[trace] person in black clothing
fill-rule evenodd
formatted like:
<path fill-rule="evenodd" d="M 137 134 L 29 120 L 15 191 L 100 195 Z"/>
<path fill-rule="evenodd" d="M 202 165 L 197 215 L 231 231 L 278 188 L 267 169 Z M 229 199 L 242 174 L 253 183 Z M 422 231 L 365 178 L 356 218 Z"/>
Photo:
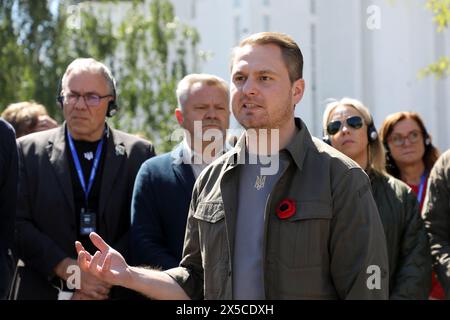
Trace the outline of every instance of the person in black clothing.
<path fill-rule="evenodd" d="M 17 183 L 17 177 L 18 163 L 17 150 L 15 138 L 15 132 L 11 125 L 2 119 L 0 119 L 0 220 L 1 218 L 0 227 L 0 299 L 6 299 L 8 295 L 13 272 L 13 261 L 12 254 L 14 227 L 14 219 L 16 211 Z"/>
<path fill-rule="evenodd" d="M 94 230 L 115 244 L 120 252 L 127 257 L 129 249 L 128 240 L 131 200 L 135 177 L 142 162 L 155 155 L 153 146 L 147 141 L 111 128 L 104 119 L 117 111 L 115 81 L 108 68 L 103 64 L 93 59 L 76 59 L 68 67 L 62 79 L 58 100 L 63 110 L 65 121 L 61 127 L 37 133 L 18 139 L 20 165 L 19 176 L 19 196 L 16 228 L 19 257 L 25 262 L 18 299 L 54 299 L 62 297 L 76 299 L 97 299 L 118 298 L 117 294 L 111 291 L 111 286 L 82 272 L 79 287 L 75 278 L 77 269 L 76 254 L 73 245 L 75 240 L 85 243 L 88 249 L 87 235 Z M 74 293 L 61 294 L 71 289 L 72 285 L 76 286 Z"/>

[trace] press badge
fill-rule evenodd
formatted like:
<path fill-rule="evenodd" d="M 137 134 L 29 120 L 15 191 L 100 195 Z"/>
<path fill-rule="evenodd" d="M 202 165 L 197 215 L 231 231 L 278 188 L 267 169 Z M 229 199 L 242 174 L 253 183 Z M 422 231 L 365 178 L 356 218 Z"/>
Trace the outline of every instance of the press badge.
<path fill-rule="evenodd" d="M 88 235 L 92 232 L 96 232 L 96 213 L 88 210 L 87 211 L 83 208 L 81 211 L 80 216 L 80 234 L 83 235 Z"/>

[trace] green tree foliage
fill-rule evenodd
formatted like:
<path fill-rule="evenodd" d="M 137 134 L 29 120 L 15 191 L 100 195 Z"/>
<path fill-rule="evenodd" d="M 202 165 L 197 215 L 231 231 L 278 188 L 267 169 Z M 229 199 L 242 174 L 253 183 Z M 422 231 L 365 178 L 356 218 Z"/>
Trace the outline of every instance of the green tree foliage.
<path fill-rule="evenodd" d="M 168 0 L 100 1 L 88 1 L 75 4 L 70 1 L 58 0 L 39 1 L 25 0 L 0 0 L 0 89 L 0 111 L 10 103 L 23 100 L 34 100 L 47 106 L 51 115 L 62 122 L 62 115 L 55 102 L 59 81 L 69 62 L 78 57 L 94 57 L 110 66 L 117 81 L 119 113 L 112 120 L 114 127 L 133 133 L 138 133 L 150 139 L 156 144 L 158 152 L 168 151 L 174 143 L 169 140 L 170 134 L 175 127 L 174 110 L 176 103 L 175 91 L 177 82 L 190 71 L 189 66 L 196 66 L 196 46 L 199 40 L 198 33 L 192 28 L 182 23 L 175 17 L 172 4 Z M 126 11 L 124 19 L 111 18 L 111 9 L 118 3 L 125 3 Z M 56 10 L 50 10 L 51 4 L 57 5 Z M 192 57 L 193 61 L 187 64 L 188 57 Z"/>
<path fill-rule="evenodd" d="M 56 87 L 54 83 L 55 75 L 51 70 L 53 64 L 52 57 L 48 53 L 55 34 L 55 26 L 56 22 L 45 5 L 42 5 L 42 1 L 26 1 L 0 0 L 0 86 L 1 90 L 0 105 L 4 106 L 14 101 L 32 99 L 49 104 L 50 100 L 54 101 Z"/>
<path fill-rule="evenodd" d="M 118 119 L 121 127 L 129 131 L 132 130 L 140 132 L 148 136 L 158 145 L 166 146 L 166 151 L 172 144 L 169 140 L 171 133 L 176 126 L 176 121 L 174 115 L 174 109 L 177 104 L 175 93 L 177 83 L 188 71 L 186 60 L 188 53 L 192 56 L 195 51 L 199 38 L 195 30 L 182 23 L 175 17 L 172 5 L 166 1 L 152 1 L 149 6 L 149 10 L 139 10 L 140 3 L 133 2 L 133 9 L 128 12 L 123 22 L 118 29 L 119 54 L 114 67 L 120 84 L 120 104 L 124 111 L 124 116 Z M 191 52 L 186 52 L 189 47 Z M 149 17 L 144 13 L 150 13 Z"/>
<path fill-rule="evenodd" d="M 427 0 L 426 7 L 434 13 L 433 21 L 437 24 L 437 31 L 441 32 L 446 29 L 449 25 L 450 19 L 450 0 Z M 440 57 L 437 61 L 433 63 L 419 71 L 419 77 L 423 78 L 424 77 L 432 75 L 439 79 L 440 78 L 450 76 L 450 57 Z"/>
<path fill-rule="evenodd" d="M 427 2 L 426 7 L 432 11 L 434 15 L 433 21 L 437 24 L 438 28 L 439 33 L 440 32 L 444 30 L 444 28 L 448 27 L 450 20 L 450 0 L 427 0 Z"/>

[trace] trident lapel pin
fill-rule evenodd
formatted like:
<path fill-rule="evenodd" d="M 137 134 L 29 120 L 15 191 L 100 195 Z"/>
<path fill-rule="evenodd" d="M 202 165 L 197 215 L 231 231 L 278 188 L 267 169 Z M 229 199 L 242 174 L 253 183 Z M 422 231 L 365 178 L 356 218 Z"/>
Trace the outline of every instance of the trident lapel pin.
<path fill-rule="evenodd" d="M 125 153 L 125 147 L 122 145 L 116 145 L 115 148 L 115 152 L 117 156 L 123 156 Z"/>

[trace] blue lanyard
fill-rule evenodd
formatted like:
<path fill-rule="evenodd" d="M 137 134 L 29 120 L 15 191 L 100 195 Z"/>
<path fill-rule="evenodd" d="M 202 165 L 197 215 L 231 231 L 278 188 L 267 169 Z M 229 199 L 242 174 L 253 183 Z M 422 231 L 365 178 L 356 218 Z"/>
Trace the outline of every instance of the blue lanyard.
<path fill-rule="evenodd" d="M 85 199 L 86 207 L 88 204 L 88 196 L 93 184 L 100 158 L 103 144 L 104 141 L 103 136 L 99 144 L 98 144 L 93 165 L 91 171 L 88 183 L 87 190 L 86 187 L 84 177 L 78 156 L 74 145 L 73 140 L 69 132 L 67 132 L 68 140 L 71 152 L 81 186 L 85 195 Z"/>
<path fill-rule="evenodd" d="M 423 191 L 425 185 L 426 179 L 426 173 L 424 172 L 421 177 L 420 185 L 417 197 L 419 204 L 421 203 Z"/>

